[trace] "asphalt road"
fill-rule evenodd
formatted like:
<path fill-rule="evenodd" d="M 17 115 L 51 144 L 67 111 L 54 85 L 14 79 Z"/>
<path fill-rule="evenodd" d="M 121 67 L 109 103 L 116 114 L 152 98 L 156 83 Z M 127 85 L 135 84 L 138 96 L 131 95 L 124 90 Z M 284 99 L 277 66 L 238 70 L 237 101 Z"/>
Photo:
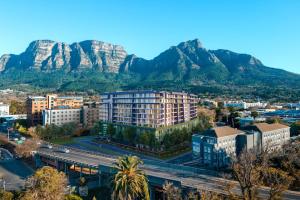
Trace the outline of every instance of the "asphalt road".
<path fill-rule="evenodd" d="M 170 180 L 179 181 L 184 186 L 195 188 L 202 190 L 207 190 L 214 191 L 220 193 L 224 193 L 224 185 L 228 180 L 214 176 L 205 174 L 205 170 L 200 174 L 185 170 L 182 170 L 180 165 L 173 165 L 170 167 L 163 165 L 162 166 L 154 162 L 153 164 L 146 163 L 141 167 L 147 175 L 155 177 L 164 178 Z M 116 160 L 116 157 L 102 154 L 93 154 L 92 152 L 88 152 L 73 148 L 69 153 L 65 153 L 59 152 L 56 148 L 50 149 L 42 148 L 37 152 L 40 154 L 46 156 L 56 157 L 58 159 L 64 160 L 71 163 L 75 162 L 97 167 L 100 165 L 104 166 L 111 167 Z M 284 193 L 284 199 L 296 200 L 300 199 L 300 192 L 294 192 L 288 191 Z M 269 189 L 261 188 L 259 193 L 262 198 L 266 197 Z M 239 188 L 235 187 L 234 192 L 239 193 Z"/>
<path fill-rule="evenodd" d="M 19 160 L 12 159 L 12 160 L 0 162 L 0 177 L 5 180 L 6 190 L 18 190 L 22 188 L 24 186 L 26 178 L 32 175 L 33 174 L 33 170 L 26 165 L 26 164 Z M 1 183 L 0 188 L 3 188 L 3 183 L 1 180 L 0 185 Z"/>

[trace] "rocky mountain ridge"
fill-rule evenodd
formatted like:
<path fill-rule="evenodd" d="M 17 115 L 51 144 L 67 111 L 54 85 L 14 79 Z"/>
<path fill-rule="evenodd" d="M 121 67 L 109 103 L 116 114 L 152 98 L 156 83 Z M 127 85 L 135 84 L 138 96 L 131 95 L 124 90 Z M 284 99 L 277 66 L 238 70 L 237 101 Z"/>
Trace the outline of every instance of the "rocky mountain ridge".
<path fill-rule="evenodd" d="M 259 85 L 271 86 L 276 85 L 286 87 L 300 85 L 300 75 L 274 68 L 264 66 L 262 62 L 253 56 L 246 54 L 241 54 L 222 49 L 216 50 L 207 50 L 198 39 L 186 41 L 171 47 L 154 58 L 150 60 L 143 59 L 133 54 L 129 56 L 122 46 L 94 40 L 89 40 L 76 43 L 70 44 L 48 40 L 41 40 L 33 41 L 24 52 L 19 55 L 7 54 L 0 57 L 0 72 L 7 73 L 12 70 L 24 71 L 28 72 L 32 71 L 37 72 L 51 72 L 62 71 L 67 73 L 74 72 L 81 72 L 91 70 L 101 74 L 132 74 L 131 80 L 149 82 L 159 82 L 170 81 L 174 83 L 179 81 L 185 84 L 194 86 L 215 84 L 248 85 L 246 86 Z M 82 79 L 89 79 L 87 76 Z M 125 80 L 118 80 L 121 82 Z"/>
<path fill-rule="evenodd" d="M 49 40 L 38 40 L 30 43 L 27 49 L 19 55 L 7 54 L 3 55 L 0 59 L 0 72 L 12 68 L 26 70 L 32 69 L 42 71 L 51 71 L 61 69 L 63 69 L 67 71 L 85 69 L 96 69 L 105 72 L 118 72 L 119 67 L 126 57 L 127 53 L 122 46 L 114 45 L 107 43 L 93 40 L 89 40 L 69 45 L 62 42 L 56 42 Z"/>

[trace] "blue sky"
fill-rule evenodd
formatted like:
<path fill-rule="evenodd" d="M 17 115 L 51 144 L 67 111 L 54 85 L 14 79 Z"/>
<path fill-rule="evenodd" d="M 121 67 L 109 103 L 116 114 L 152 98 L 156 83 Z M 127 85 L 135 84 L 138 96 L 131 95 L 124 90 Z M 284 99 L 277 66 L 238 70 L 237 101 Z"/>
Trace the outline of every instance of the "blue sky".
<path fill-rule="evenodd" d="M 187 40 L 199 38 L 207 49 L 223 48 L 242 53 L 249 53 L 260 59 L 265 65 L 300 73 L 300 0 L 294 0 L 174 0 L 39 0 L 2 0 L 0 4 L 0 54 L 9 53 L 21 54 L 32 40 L 43 39 L 48 39 L 70 43 L 90 39 L 94 39 L 123 45 L 128 52 L 149 59 L 154 57 L 171 46 Z"/>

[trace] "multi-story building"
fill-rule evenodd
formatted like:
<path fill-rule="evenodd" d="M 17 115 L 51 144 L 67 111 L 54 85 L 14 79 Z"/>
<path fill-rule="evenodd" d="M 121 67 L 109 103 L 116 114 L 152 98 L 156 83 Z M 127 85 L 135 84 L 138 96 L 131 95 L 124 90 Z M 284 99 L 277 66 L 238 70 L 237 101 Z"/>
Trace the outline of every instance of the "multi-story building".
<path fill-rule="evenodd" d="M 83 97 L 78 97 L 68 96 L 60 97 L 55 94 L 51 95 L 41 96 L 32 96 L 28 97 L 27 102 L 27 116 L 28 124 L 32 126 L 39 124 L 42 124 L 43 120 L 42 113 L 43 110 L 48 109 L 55 109 L 61 107 L 76 108 L 80 108 L 83 104 Z"/>
<path fill-rule="evenodd" d="M 86 102 L 82 108 L 83 121 L 83 125 L 87 128 L 92 128 L 96 122 L 98 122 L 100 119 L 100 103 L 98 102 Z"/>
<path fill-rule="evenodd" d="M 193 154 L 195 158 L 199 158 L 201 163 L 212 166 L 219 167 L 226 166 L 230 161 L 230 157 L 236 155 L 236 138 L 239 134 L 243 134 L 243 131 L 227 126 L 223 126 L 221 127 L 217 127 L 209 129 L 200 134 L 196 134 L 192 136 L 193 148 Z"/>
<path fill-rule="evenodd" d="M 43 126 L 53 124 L 59 126 L 60 126 L 67 123 L 75 123 L 77 126 L 82 124 L 82 121 L 81 108 L 69 108 L 68 107 L 64 108 L 55 109 L 55 108 L 50 109 L 46 109 L 42 111 L 43 121 Z"/>
<path fill-rule="evenodd" d="M 235 129 L 227 126 L 211 128 L 212 129 L 207 130 L 200 134 L 194 134 L 192 138 L 193 152 L 193 156 L 197 159 L 199 159 L 202 164 L 206 164 L 212 166 L 218 167 L 222 167 L 228 165 L 230 161 L 230 157 L 238 155 L 244 149 L 248 150 L 253 149 L 259 151 L 267 149 L 270 151 L 272 151 L 279 148 L 283 145 L 287 143 L 290 138 L 290 127 L 280 124 L 276 124 L 259 123 L 247 126 L 242 130 Z"/>
<path fill-rule="evenodd" d="M 0 116 L 9 115 L 9 107 L 11 107 L 7 104 L 3 104 L 1 101 L 0 103 Z"/>
<path fill-rule="evenodd" d="M 225 101 L 224 103 L 224 107 L 231 107 L 239 109 L 246 109 L 255 107 L 260 108 L 265 108 L 267 105 L 267 103 L 259 102 L 252 102 L 236 101 Z"/>
<path fill-rule="evenodd" d="M 195 95 L 177 92 L 162 92 L 152 91 L 136 91 L 120 92 L 104 93 L 100 95 L 100 119 L 103 121 L 121 124 L 138 126 L 142 126 L 154 128 L 169 126 L 189 121 L 197 117 L 196 109 L 197 99 Z"/>
<path fill-rule="evenodd" d="M 247 132 L 247 134 L 254 134 L 258 135 L 259 140 L 257 148 L 258 150 L 267 149 L 271 151 L 279 148 L 284 144 L 288 142 L 290 138 L 290 127 L 282 124 L 277 123 L 273 124 L 263 123 L 256 123 L 256 124 L 245 127 L 245 132 Z"/>

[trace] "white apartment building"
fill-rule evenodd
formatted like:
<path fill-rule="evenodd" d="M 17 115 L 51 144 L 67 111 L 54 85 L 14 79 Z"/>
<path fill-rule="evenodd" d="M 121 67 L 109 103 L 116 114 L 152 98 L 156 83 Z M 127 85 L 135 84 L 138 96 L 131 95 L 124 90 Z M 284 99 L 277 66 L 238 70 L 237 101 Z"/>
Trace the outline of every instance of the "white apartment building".
<path fill-rule="evenodd" d="M 53 124 L 59 126 L 64 125 L 62 124 L 70 123 L 72 122 L 76 124 L 81 125 L 81 109 L 79 108 L 69 109 L 65 108 L 67 109 L 45 109 L 42 114 L 43 116 L 43 126 Z"/>
<path fill-rule="evenodd" d="M 9 107 L 11 107 L 7 104 L 3 104 L 1 101 L 0 103 L 0 116 L 9 115 Z"/>
<path fill-rule="evenodd" d="M 185 122 L 194 119 L 197 115 L 196 110 L 197 98 L 195 95 L 178 92 L 160 92 L 151 90 L 149 91 L 135 91 L 119 92 L 105 93 L 100 95 L 100 120 L 108 122 L 130 125 L 151 127 L 154 128 L 172 125 Z"/>

